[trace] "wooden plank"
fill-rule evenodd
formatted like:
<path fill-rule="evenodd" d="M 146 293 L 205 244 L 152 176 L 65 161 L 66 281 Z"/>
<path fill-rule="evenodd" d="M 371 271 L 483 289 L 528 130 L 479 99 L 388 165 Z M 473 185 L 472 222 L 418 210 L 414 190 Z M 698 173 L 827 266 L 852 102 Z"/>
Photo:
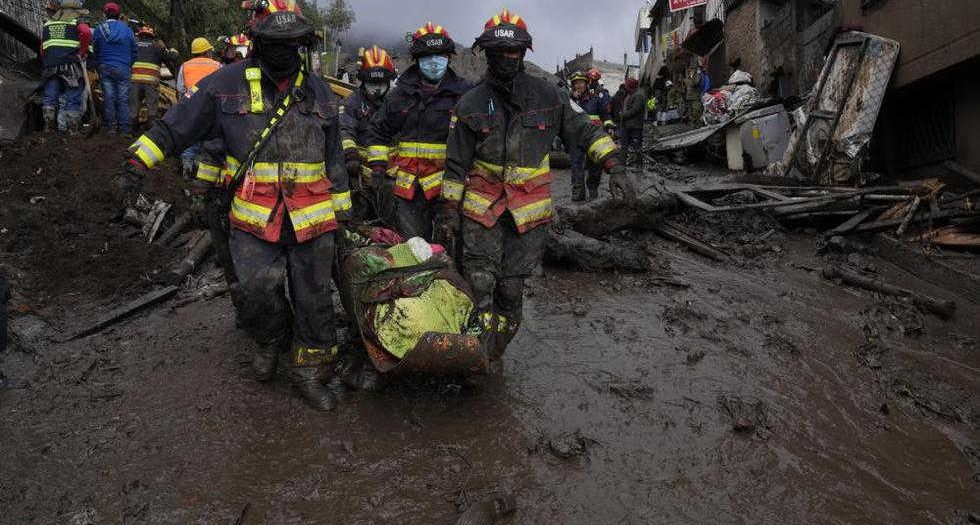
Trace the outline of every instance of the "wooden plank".
<path fill-rule="evenodd" d="M 728 259 L 728 255 L 714 247 L 696 238 L 678 227 L 668 223 L 659 223 L 653 229 L 654 232 L 668 239 L 683 244 L 693 251 L 716 261 L 724 261 Z"/>
<path fill-rule="evenodd" d="M 871 207 L 860 212 L 835 228 L 826 233 L 829 235 L 838 235 L 849 232 L 869 218 L 873 214 L 882 210 L 882 207 Z"/>
<path fill-rule="evenodd" d="M 966 299 L 975 304 L 980 305 L 980 276 L 959 269 L 948 265 L 942 261 L 929 257 L 920 250 L 884 234 L 879 234 L 874 237 L 875 244 L 881 257 L 901 268 L 920 279 L 950 291 Z"/>
<path fill-rule="evenodd" d="M 70 341 L 93 334 L 142 309 L 162 301 L 172 296 L 179 290 L 178 286 L 171 285 L 166 287 L 149 292 L 134 300 L 110 311 L 88 326 L 76 332 L 64 341 Z"/>

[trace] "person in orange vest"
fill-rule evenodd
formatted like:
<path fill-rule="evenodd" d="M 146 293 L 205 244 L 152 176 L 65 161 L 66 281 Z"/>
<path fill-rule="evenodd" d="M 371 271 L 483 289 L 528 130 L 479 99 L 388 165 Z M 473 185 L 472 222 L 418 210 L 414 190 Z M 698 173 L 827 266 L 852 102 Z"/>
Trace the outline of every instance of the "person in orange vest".
<path fill-rule="evenodd" d="M 181 66 L 177 78 L 177 88 L 180 93 L 189 98 L 197 90 L 197 86 L 200 81 L 220 68 L 221 64 L 211 57 L 214 47 L 206 38 L 198 37 L 191 42 L 191 53 L 193 57 Z M 196 159 L 200 152 L 200 144 L 196 143 L 181 153 L 181 175 L 189 180 L 195 177 L 196 171 Z"/>

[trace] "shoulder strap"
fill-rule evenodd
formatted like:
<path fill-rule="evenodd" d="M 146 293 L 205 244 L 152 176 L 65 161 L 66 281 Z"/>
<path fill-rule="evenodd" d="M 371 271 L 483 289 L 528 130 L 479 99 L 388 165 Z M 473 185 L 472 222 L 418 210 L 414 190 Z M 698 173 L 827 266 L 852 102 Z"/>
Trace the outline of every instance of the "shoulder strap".
<path fill-rule="evenodd" d="M 301 87 L 305 77 L 302 69 L 296 77 L 292 87 L 284 92 L 266 124 L 248 153 L 239 166 L 228 186 L 229 195 L 234 195 L 244 178 L 244 174 L 251 169 L 258 154 L 278 127 L 287 113 L 293 106 L 293 91 Z"/>

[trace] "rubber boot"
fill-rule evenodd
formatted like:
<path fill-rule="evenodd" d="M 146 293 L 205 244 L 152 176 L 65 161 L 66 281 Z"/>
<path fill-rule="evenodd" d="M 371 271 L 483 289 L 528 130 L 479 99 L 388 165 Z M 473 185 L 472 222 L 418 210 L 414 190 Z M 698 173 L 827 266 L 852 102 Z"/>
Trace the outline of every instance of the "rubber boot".
<path fill-rule="evenodd" d="M 290 374 L 293 384 L 307 403 L 312 407 L 324 411 L 332 411 L 336 406 L 337 402 L 335 396 L 326 385 L 329 374 L 329 367 L 324 365 L 313 367 L 295 366 L 290 369 Z"/>
<path fill-rule="evenodd" d="M 591 201 L 597 199 L 599 195 L 599 188 L 598 186 L 592 187 L 594 186 L 589 186 L 588 189 L 588 200 Z"/>
<path fill-rule="evenodd" d="M 81 125 L 81 115 L 77 113 L 73 112 L 69 113 L 66 112 L 66 125 L 67 131 L 69 135 L 75 135 L 79 133 Z"/>
<path fill-rule="evenodd" d="M 43 107 L 42 111 L 44 122 L 44 127 L 43 131 L 46 133 L 51 133 L 57 131 L 57 117 L 56 108 L 52 107 Z"/>
<path fill-rule="evenodd" d="M 356 354 L 353 352 L 340 362 L 336 368 L 337 373 L 344 385 L 353 390 L 374 391 L 380 390 L 381 386 L 381 378 L 368 358 L 364 356 L 363 351 Z"/>
<path fill-rule="evenodd" d="M 278 358 L 280 351 L 280 345 L 272 344 L 260 346 L 253 359 L 252 366 L 253 372 L 256 380 L 262 382 L 267 382 L 273 379 L 277 370 Z"/>

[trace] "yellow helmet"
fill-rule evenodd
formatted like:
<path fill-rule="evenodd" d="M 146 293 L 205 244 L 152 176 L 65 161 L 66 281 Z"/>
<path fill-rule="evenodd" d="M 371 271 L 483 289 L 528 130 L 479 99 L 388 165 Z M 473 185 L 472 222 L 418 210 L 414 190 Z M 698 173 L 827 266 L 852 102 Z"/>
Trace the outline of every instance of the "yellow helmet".
<path fill-rule="evenodd" d="M 214 49 L 212 44 L 205 38 L 201 37 L 197 37 L 192 41 L 191 46 L 191 53 L 195 55 L 201 54 L 210 51 Z"/>

